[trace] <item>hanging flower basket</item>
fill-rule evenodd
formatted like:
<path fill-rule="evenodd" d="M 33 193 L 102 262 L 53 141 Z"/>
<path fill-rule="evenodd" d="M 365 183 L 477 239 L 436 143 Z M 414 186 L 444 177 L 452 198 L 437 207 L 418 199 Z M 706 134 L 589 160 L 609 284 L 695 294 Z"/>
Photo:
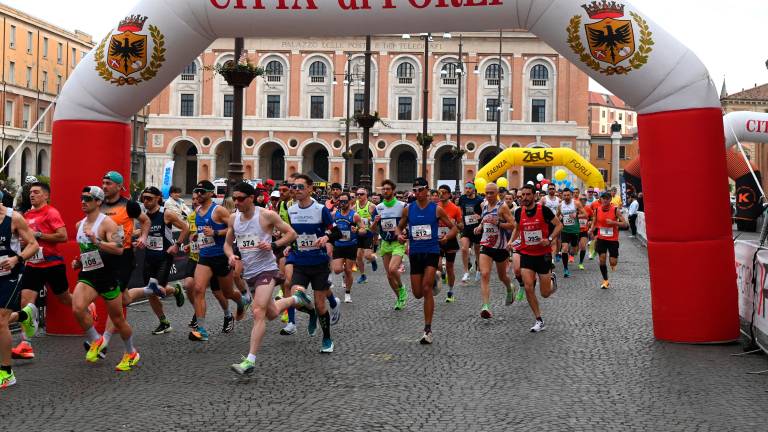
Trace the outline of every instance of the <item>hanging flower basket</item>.
<path fill-rule="evenodd" d="M 254 65 L 250 62 L 245 54 L 236 63 L 230 60 L 224 63 L 213 66 L 206 66 L 206 70 L 211 70 L 222 76 L 229 85 L 235 87 L 247 88 L 257 76 L 264 76 L 264 69 Z"/>
<path fill-rule="evenodd" d="M 378 112 L 371 114 L 366 114 L 360 113 L 356 114 L 353 118 L 358 127 L 363 128 L 369 129 L 374 127 L 377 123 L 381 123 L 385 128 L 390 126 L 382 120 L 379 116 Z"/>
<path fill-rule="evenodd" d="M 434 140 L 434 136 L 430 134 L 424 135 L 422 133 L 418 133 L 417 136 L 417 142 L 421 145 L 425 147 L 429 147 L 432 143 Z"/>
<path fill-rule="evenodd" d="M 353 158 L 353 153 L 350 151 L 345 151 L 347 152 L 343 152 L 342 155 L 343 158 L 348 160 Z"/>
<path fill-rule="evenodd" d="M 466 153 L 466 150 L 462 149 L 458 147 L 453 147 L 450 152 L 451 155 L 454 160 L 461 160 Z"/>

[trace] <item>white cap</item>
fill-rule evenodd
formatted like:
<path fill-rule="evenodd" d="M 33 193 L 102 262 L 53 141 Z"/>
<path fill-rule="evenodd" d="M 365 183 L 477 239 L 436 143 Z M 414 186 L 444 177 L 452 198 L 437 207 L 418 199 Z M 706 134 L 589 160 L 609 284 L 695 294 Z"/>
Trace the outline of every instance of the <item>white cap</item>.
<path fill-rule="evenodd" d="M 270 196 L 272 198 L 280 198 L 280 192 L 278 191 L 273 191 Z"/>

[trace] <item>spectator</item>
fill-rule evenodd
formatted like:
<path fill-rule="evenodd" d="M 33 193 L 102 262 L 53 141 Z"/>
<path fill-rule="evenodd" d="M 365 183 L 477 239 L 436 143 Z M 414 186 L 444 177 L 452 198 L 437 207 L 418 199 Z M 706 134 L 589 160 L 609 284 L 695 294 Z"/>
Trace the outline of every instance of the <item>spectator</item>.
<path fill-rule="evenodd" d="M 165 210 L 175 213 L 185 219 L 192 211 L 186 204 L 184 200 L 181 196 L 182 190 L 176 186 L 172 186 L 170 189 L 169 199 L 165 202 L 164 207 Z"/>
<path fill-rule="evenodd" d="M 629 204 L 628 213 L 629 217 L 628 217 L 631 233 L 630 238 L 634 238 L 637 234 L 637 230 L 636 221 L 638 216 L 639 202 L 633 195 L 628 198 Z"/>

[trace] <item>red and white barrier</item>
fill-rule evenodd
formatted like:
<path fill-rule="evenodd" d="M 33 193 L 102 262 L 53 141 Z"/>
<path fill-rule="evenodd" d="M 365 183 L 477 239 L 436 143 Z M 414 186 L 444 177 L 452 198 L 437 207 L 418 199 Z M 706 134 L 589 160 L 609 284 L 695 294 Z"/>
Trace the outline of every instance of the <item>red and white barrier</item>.
<path fill-rule="evenodd" d="M 493 28 L 527 28 L 638 111 L 642 148 L 648 235 L 655 335 L 658 339 L 682 342 L 716 342 L 738 338 L 738 318 L 728 204 L 722 122 L 717 92 L 704 66 L 693 53 L 629 2 L 599 0 L 585 5 L 571 0 L 277 0 L 143 0 L 78 67 L 63 89 L 56 112 L 52 172 L 53 198 L 72 230 L 80 214 L 78 199 L 80 187 L 98 182 L 104 171 L 115 169 L 128 173 L 129 137 L 128 119 L 169 84 L 187 64 L 219 37 L 254 36 L 306 36 L 457 31 L 475 31 Z M 669 178 L 689 178 L 703 171 L 709 175 L 698 177 L 698 187 L 722 198 L 701 201 L 695 218 L 668 213 Z M 127 62 L 109 55 L 112 47 L 146 47 Z M 605 44 L 605 37 L 621 38 L 616 44 Z M 687 163 L 679 163 L 681 154 Z"/>

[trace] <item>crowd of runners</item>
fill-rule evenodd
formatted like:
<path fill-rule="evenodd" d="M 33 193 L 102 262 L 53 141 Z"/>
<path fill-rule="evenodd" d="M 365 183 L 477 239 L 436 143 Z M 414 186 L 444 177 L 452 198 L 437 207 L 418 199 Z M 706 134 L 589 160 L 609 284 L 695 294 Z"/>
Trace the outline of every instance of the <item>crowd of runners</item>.
<path fill-rule="evenodd" d="M 208 341 L 213 323 L 208 321 L 206 292 L 209 288 L 224 314 L 222 333 L 228 333 L 250 313 L 253 319 L 248 355 L 230 368 L 240 375 L 252 373 L 268 321 L 282 319 L 281 336 L 296 334 L 296 311 L 307 315 L 307 331 L 311 337 L 321 330 L 320 353 L 329 354 L 335 350 L 331 327 L 340 320 L 342 299 L 334 294 L 335 285 L 344 291 L 343 303 L 352 303 L 353 285 L 367 283 L 366 269 L 379 270 L 379 258 L 393 297 L 393 310 L 402 311 L 411 296 L 423 303 L 424 326 L 419 343 L 433 344 L 432 324 L 436 299 L 444 289 L 446 303 L 458 302 L 456 258 L 460 252 L 463 273 L 459 284 L 479 283 L 482 302 L 479 306 L 479 319 L 493 319 L 491 277 L 494 269 L 506 291 L 506 305 L 526 300 L 535 320 L 530 332 L 545 330 L 539 298 L 549 298 L 557 289 L 556 265 L 562 265 L 562 277 L 571 278 L 574 267 L 584 271 L 586 258 L 598 258 L 603 290 L 611 288 L 608 267 L 615 271 L 619 254 L 619 229 L 628 227 L 617 193 L 550 188 L 544 194 L 530 185 L 508 191 L 490 182 L 481 196 L 470 181 L 460 196 L 444 185 L 434 191 L 423 177 L 416 179 L 410 192 L 402 194 L 391 180 L 383 181 L 372 198 L 366 189 L 343 190 L 340 184 L 332 184 L 328 197 L 317 198 L 311 177 L 297 173 L 271 191 L 243 182 L 232 187 L 230 206 L 215 204 L 216 186 L 205 180 L 195 186 L 190 208 L 183 201 L 177 188 L 164 203 L 161 191 L 153 186 L 142 191 L 138 202 L 123 197 L 123 178 L 118 172 L 107 172 L 99 186 L 84 186 L 80 198 L 83 219 L 75 226 L 80 255 L 66 263 L 60 246 L 68 241 L 67 228 L 59 212 L 50 205 L 48 184 L 28 180 L 23 191 L 28 208 L 16 211 L 0 196 L 0 276 L 0 389 L 17 383 L 10 361 L 35 358 L 32 339 L 38 329 L 39 313 L 35 304 L 45 287 L 64 305 L 69 305 L 84 334 L 85 361 L 94 363 L 105 360 L 112 337 L 117 333 L 124 344 L 116 371 L 129 371 L 141 361 L 124 307 L 139 300 L 148 300 L 158 320 L 155 336 L 173 331 L 161 300 L 171 296 L 179 308 L 189 301 L 193 307 L 188 339 L 197 343 Z M 177 284 L 168 281 L 176 255 L 187 254 L 186 274 Z M 129 289 L 138 250 L 143 250 L 143 286 Z M 96 331 L 96 298 L 105 301 L 108 318 L 104 333 Z M 19 323 L 21 341 L 12 349 L 11 323 Z M 77 270 L 77 281 L 67 280 L 67 265 Z M 411 278 L 403 278 L 407 264 Z"/>

